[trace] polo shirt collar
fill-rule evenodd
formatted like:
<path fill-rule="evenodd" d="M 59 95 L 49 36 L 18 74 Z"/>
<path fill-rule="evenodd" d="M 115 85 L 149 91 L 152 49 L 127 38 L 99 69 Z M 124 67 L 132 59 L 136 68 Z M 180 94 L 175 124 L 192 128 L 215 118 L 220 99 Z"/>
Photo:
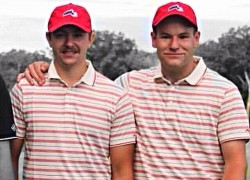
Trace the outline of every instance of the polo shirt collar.
<path fill-rule="evenodd" d="M 82 77 L 78 82 L 77 84 L 82 83 L 86 84 L 90 86 L 94 86 L 95 81 L 96 77 L 96 72 L 91 62 L 92 61 L 86 60 L 87 62 L 88 67 L 85 73 Z M 58 74 L 54 65 L 54 60 L 52 60 L 52 62 L 50 64 L 48 71 L 48 79 L 53 80 L 51 79 L 55 79 L 63 81 Z"/>
<path fill-rule="evenodd" d="M 184 81 L 191 85 L 197 85 L 202 78 L 204 74 L 206 71 L 207 67 L 202 57 L 194 56 L 195 61 L 199 61 L 198 62 L 195 68 L 190 75 L 183 79 L 178 81 L 177 84 L 182 82 Z M 155 82 L 156 81 L 162 80 L 170 84 L 171 84 L 171 82 L 165 78 L 163 77 L 161 69 L 161 64 L 159 64 L 155 70 L 154 75 Z"/>
<path fill-rule="evenodd" d="M 204 75 L 206 71 L 207 67 L 202 57 L 197 57 L 196 55 L 195 60 L 195 61 L 199 61 L 198 62 L 195 68 L 190 75 L 185 78 L 184 78 L 186 82 L 187 82 L 191 85 L 197 85 Z"/>

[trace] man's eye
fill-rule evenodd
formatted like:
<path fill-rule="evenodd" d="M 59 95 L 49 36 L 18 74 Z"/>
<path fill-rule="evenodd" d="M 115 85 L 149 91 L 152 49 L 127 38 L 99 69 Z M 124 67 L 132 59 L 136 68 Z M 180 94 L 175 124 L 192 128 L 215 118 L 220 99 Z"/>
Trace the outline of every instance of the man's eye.
<path fill-rule="evenodd" d="M 161 38 L 166 39 L 172 38 L 168 35 L 162 35 Z"/>
<path fill-rule="evenodd" d="M 57 38 L 64 37 L 64 33 L 56 33 L 53 35 Z"/>
<path fill-rule="evenodd" d="M 83 33 L 76 33 L 75 32 L 74 37 L 82 37 L 83 35 Z"/>
<path fill-rule="evenodd" d="M 179 38 L 184 39 L 189 38 L 189 35 L 180 35 Z"/>

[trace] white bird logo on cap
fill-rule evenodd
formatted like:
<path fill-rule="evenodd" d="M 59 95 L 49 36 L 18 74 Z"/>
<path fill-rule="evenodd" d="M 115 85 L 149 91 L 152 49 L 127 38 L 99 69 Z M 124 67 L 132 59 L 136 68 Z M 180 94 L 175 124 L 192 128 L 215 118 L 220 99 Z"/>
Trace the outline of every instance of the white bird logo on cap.
<path fill-rule="evenodd" d="M 168 8 L 168 11 L 176 10 L 180 12 L 183 12 L 183 8 L 177 4 L 173 5 Z"/>
<path fill-rule="evenodd" d="M 69 15 L 73 17 L 78 17 L 77 11 L 76 13 L 73 9 L 70 9 L 66 11 L 63 13 L 63 16 L 68 16 Z"/>

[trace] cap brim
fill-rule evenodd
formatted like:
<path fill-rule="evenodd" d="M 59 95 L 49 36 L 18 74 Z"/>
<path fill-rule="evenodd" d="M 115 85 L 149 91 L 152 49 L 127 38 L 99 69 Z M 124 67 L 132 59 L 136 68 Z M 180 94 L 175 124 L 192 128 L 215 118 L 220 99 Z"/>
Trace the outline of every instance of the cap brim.
<path fill-rule="evenodd" d="M 83 26 L 77 23 L 73 22 L 61 22 L 57 24 L 56 24 L 48 29 L 50 31 L 48 32 L 53 32 L 58 29 L 62 27 L 62 26 L 69 25 L 73 25 L 78 27 L 84 31 L 87 32 L 91 32 L 91 29 L 87 27 L 83 27 Z"/>
<path fill-rule="evenodd" d="M 171 13 L 164 16 L 163 16 L 155 22 L 154 21 L 153 27 L 157 26 L 157 25 L 165 19 L 170 17 L 173 16 L 179 16 L 187 20 L 196 27 L 197 27 L 197 24 L 195 24 L 188 18 L 181 13 L 175 12 L 176 13 Z"/>

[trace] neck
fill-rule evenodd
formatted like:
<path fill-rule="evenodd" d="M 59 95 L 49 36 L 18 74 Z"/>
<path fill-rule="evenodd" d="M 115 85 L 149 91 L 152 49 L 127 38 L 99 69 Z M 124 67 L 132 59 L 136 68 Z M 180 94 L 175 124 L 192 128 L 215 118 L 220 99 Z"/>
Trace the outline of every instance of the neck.
<path fill-rule="evenodd" d="M 187 77 L 192 73 L 198 63 L 198 61 L 194 60 L 192 62 L 183 67 L 170 67 L 166 66 L 163 64 L 161 64 L 162 73 L 163 77 L 170 81 L 172 84 L 177 82 L 178 81 Z"/>
<path fill-rule="evenodd" d="M 55 62 L 55 67 L 58 74 L 62 80 L 66 82 L 68 86 L 72 86 L 80 80 L 85 73 L 87 69 L 88 66 L 86 61 L 85 60 L 76 65 L 68 66 L 64 66 L 60 65 Z"/>

